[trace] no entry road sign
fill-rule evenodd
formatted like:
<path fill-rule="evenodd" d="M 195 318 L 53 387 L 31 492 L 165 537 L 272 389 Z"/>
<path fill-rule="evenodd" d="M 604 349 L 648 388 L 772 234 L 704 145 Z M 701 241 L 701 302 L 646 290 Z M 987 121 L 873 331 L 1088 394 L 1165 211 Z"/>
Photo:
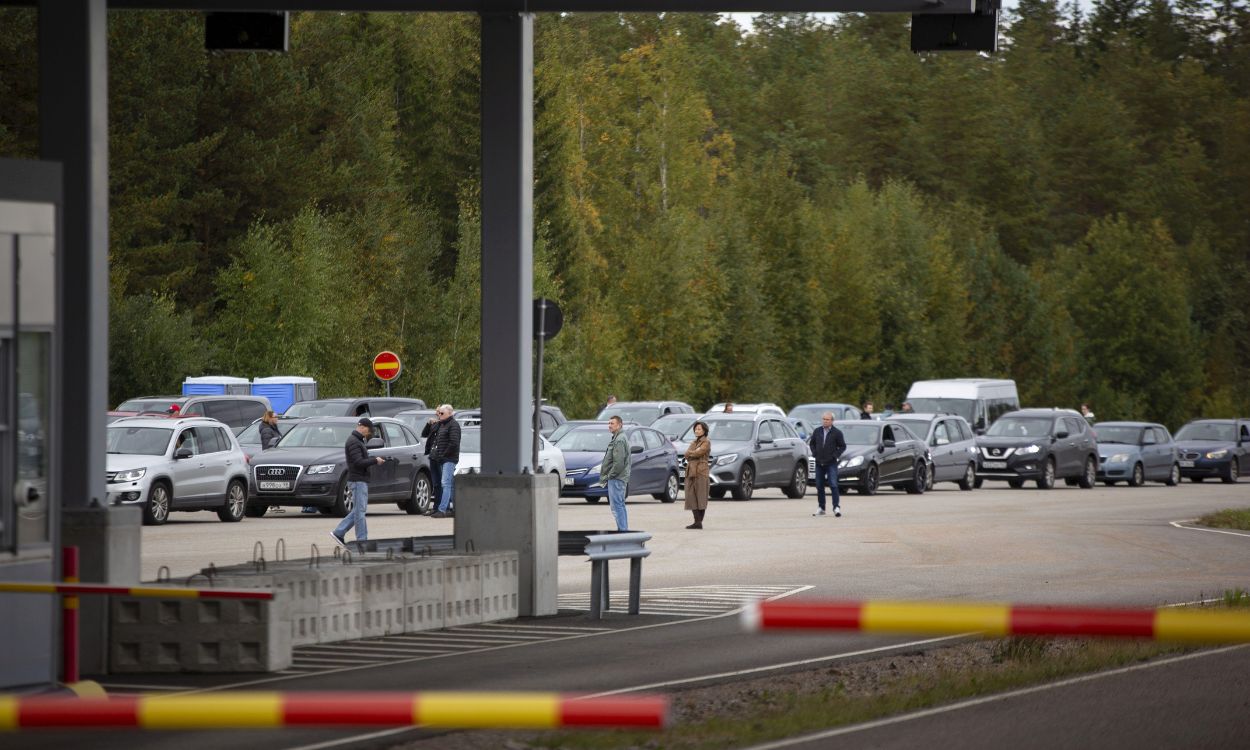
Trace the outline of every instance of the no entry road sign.
<path fill-rule="evenodd" d="M 383 382 L 388 384 L 398 378 L 402 371 L 402 366 L 400 358 L 394 353 L 390 351 L 382 351 L 374 358 L 372 366 L 373 371 L 376 377 Z"/>

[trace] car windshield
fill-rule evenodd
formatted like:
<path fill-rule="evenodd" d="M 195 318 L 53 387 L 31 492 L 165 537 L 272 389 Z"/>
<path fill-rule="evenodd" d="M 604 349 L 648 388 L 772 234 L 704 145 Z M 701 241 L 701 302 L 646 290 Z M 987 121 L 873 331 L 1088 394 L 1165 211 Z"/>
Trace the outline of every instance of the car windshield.
<path fill-rule="evenodd" d="M 431 410 L 419 412 L 402 412 L 395 415 L 395 418 L 402 422 L 419 434 L 424 429 L 427 424 L 429 419 L 435 417 L 435 412 Z"/>
<path fill-rule="evenodd" d="M 1004 417 L 996 421 L 985 434 L 988 436 L 1001 437 L 1041 438 L 1049 436 L 1053 419 L 1048 417 Z"/>
<path fill-rule="evenodd" d="M 694 422 L 698 419 L 698 415 L 690 414 L 668 414 L 651 423 L 650 427 L 659 431 L 672 440 L 676 439 L 692 426 Z"/>
<path fill-rule="evenodd" d="M 348 438 L 355 429 L 355 425 L 348 423 L 332 423 L 306 424 L 294 425 L 277 445 L 282 448 L 316 447 L 321 448 L 343 448 Z"/>
<path fill-rule="evenodd" d="M 572 430 L 565 434 L 557 443 L 557 447 L 566 452 L 575 452 L 579 451 L 592 452 L 600 452 L 605 451 L 612 436 L 606 425 L 601 426 L 584 427 Z"/>
<path fill-rule="evenodd" d="M 159 412 L 163 413 L 168 411 L 170 406 L 182 400 L 180 399 L 131 399 L 120 404 L 114 411 L 134 412 L 138 413 L 147 412 Z"/>
<path fill-rule="evenodd" d="M 584 420 L 566 422 L 559 425 L 555 429 L 547 439 L 553 444 L 557 443 L 563 437 L 574 429 L 580 427 L 586 426 L 589 422 Z"/>
<path fill-rule="evenodd" d="M 836 425 L 842 433 L 847 445 L 876 445 L 880 442 L 881 426 L 866 422 L 862 424 L 846 423 Z"/>
<path fill-rule="evenodd" d="M 107 428 L 107 452 L 111 454 L 145 455 L 160 456 L 165 454 L 173 433 L 172 428 L 160 428 L 117 425 Z"/>
<path fill-rule="evenodd" d="M 461 453 L 481 453 L 481 431 L 474 429 L 464 429 L 461 433 L 461 440 L 459 448 Z"/>
<path fill-rule="evenodd" d="M 789 415 L 792 418 L 796 418 L 801 419 L 814 426 L 819 426 L 822 420 L 823 414 L 827 412 L 833 413 L 836 420 L 837 412 L 834 408 L 818 406 L 799 406 L 792 409 Z"/>
<path fill-rule="evenodd" d="M 346 411 L 346 404 L 342 402 L 300 402 L 292 405 L 284 412 L 284 416 L 293 417 L 309 417 L 344 416 Z"/>
<path fill-rule="evenodd" d="M 708 426 L 708 437 L 714 442 L 718 441 L 737 442 L 745 442 L 751 440 L 753 432 L 754 422 L 749 420 L 744 420 L 707 418 L 703 420 Z M 692 425 L 683 434 L 681 439 L 689 443 L 695 439 Z"/>
<path fill-rule="evenodd" d="M 928 419 L 905 419 L 897 417 L 892 417 L 889 421 L 903 424 L 909 431 L 917 436 L 924 436 L 928 434 L 930 423 Z"/>
<path fill-rule="evenodd" d="M 1143 428 L 1134 426 L 1112 426 L 1104 424 L 1094 425 L 1098 443 L 1114 443 L 1136 445 L 1140 442 Z"/>
<path fill-rule="evenodd" d="M 909 401 L 914 411 L 940 414 L 949 413 L 961 416 L 971 424 L 974 422 L 976 401 L 969 399 L 925 398 L 910 398 Z"/>
<path fill-rule="evenodd" d="M 1205 422 L 1207 423 L 1196 422 L 1185 425 L 1174 437 L 1179 441 L 1185 440 L 1202 441 L 1235 442 L 1234 426 L 1230 423 L 1226 424 Z"/>
<path fill-rule="evenodd" d="M 242 430 L 237 436 L 238 442 L 242 445 L 260 445 L 259 429 L 261 422 L 257 421 Z M 284 435 L 294 426 L 294 422 L 286 422 L 279 420 L 277 427 L 280 435 Z"/>
<path fill-rule="evenodd" d="M 619 416 L 623 422 L 632 422 L 642 425 L 648 425 L 655 421 L 659 415 L 660 411 L 659 407 L 654 405 L 611 405 L 601 411 L 597 418 L 599 420 L 606 420 L 613 416 Z"/>

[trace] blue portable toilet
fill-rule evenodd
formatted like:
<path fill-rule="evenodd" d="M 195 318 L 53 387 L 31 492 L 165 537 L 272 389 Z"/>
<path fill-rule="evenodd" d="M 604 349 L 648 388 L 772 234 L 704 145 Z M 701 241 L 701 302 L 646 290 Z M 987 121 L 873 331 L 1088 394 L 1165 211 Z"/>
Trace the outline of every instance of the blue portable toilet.
<path fill-rule="evenodd" d="M 268 398 L 275 413 L 282 414 L 294 403 L 318 399 L 318 388 L 314 378 L 299 376 L 274 376 L 253 379 L 250 390 L 253 395 L 264 396 Z"/>
<path fill-rule="evenodd" d="M 182 388 L 182 395 L 186 396 L 199 395 L 248 395 L 251 391 L 250 382 L 245 378 L 226 376 L 203 376 L 185 378 Z"/>

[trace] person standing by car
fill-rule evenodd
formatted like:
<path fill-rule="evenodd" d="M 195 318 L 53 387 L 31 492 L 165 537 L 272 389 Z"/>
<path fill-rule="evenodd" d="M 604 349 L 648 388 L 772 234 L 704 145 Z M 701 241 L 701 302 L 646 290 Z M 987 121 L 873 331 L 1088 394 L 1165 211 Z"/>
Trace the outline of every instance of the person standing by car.
<path fill-rule="evenodd" d="M 366 515 L 368 500 L 368 473 L 371 466 L 384 464 L 383 457 L 369 457 L 366 442 L 372 433 L 373 423 L 368 417 L 361 417 L 358 421 L 356 429 L 350 434 L 345 445 L 345 453 L 347 468 L 347 483 L 353 502 L 351 510 L 331 533 L 334 542 L 342 549 L 347 550 L 344 538 L 347 531 L 355 528 L 356 541 L 365 541 L 367 537 Z"/>
<path fill-rule="evenodd" d="M 861 419 L 868 420 L 874 419 L 873 413 L 874 409 L 873 401 L 869 400 L 864 402 L 861 411 Z"/>
<path fill-rule="evenodd" d="M 1096 420 L 1095 414 L 1092 411 L 1087 403 L 1082 403 L 1080 406 L 1080 413 L 1090 425 L 1094 424 Z"/>
<path fill-rule="evenodd" d="M 600 483 L 606 483 L 611 510 L 619 532 L 628 530 L 627 512 L 625 503 L 628 483 L 630 477 L 631 463 L 630 450 L 623 432 L 623 422 L 619 416 L 614 415 L 609 419 L 608 427 L 612 437 L 606 449 L 601 466 Z"/>
<path fill-rule="evenodd" d="M 825 412 L 822 416 L 822 426 L 814 431 L 808 443 L 816 463 L 816 480 L 818 509 L 813 516 L 826 516 L 825 492 L 827 485 L 830 493 L 831 507 L 836 518 L 841 516 L 837 469 L 837 464 L 847 445 L 840 430 L 833 426 L 833 416 L 831 412 Z M 872 404 L 868 403 L 864 405 L 870 408 Z"/>
<path fill-rule="evenodd" d="M 259 427 L 259 434 L 262 451 L 275 447 L 281 438 L 281 434 L 277 426 L 277 418 L 275 412 L 267 409 L 261 419 Z"/>
<path fill-rule="evenodd" d="M 697 421 L 691 426 L 695 438 L 685 452 L 686 464 L 685 487 L 685 509 L 693 511 L 694 521 L 687 529 L 703 529 L 702 524 L 708 504 L 709 492 L 709 460 L 711 449 L 707 425 L 701 421 Z"/>
<path fill-rule="evenodd" d="M 441 491 L 440 500 L 437 511 L 431 516 L 434 518 L 446 518 L 452 515 L 451 505 L 453 498 L 455 468 L 459 458 L 461 438 L 461 428 L 454 416 L 454 410 L 450 404 L 443 404 L 436 409 L 437 425 L 429 437 L 430 450 L 429 454 L 432 462 L 438 461 Z M 426 425 L 428 430 L 435 425 Z"/>

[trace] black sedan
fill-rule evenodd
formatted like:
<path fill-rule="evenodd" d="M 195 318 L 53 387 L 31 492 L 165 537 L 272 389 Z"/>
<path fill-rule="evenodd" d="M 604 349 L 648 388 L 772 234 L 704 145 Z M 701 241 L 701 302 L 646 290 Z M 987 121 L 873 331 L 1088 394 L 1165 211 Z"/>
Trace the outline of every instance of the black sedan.
<path fill-rule="evenodd" d="M 344 517 L 351 511 L 352 501 L 348 488 L 344 445 L 357 423 L 356 417 L 322 417 L 303 420 L 289 430 L 277 446 L 254 457 L 251 466 L 252 480 L 246 514 L 252 517 L 262 517 L 270 505 L 317 507 L 322 514 Z M 428 459 L 423 453 L 417 435 L 400 421 L 392 418 L 374 418 L 374 434 L 367 444 L 371 455 L 390 459 L 369 470 L 369 503 L 392 501 L 412 515 L 429 510 L 431 500 L 431 476 Z"/>
<path fill-rule="evenodd" d="M 924 443 L 902 425 L 870 420 L 849 420 L 835 423 L 844 436 L 847 447 L 838 464 L 838 489 L 855 488 L 860 494 L 875 495 L 882 484 L 900 487 L 911 494 L 922 494 L 928 485 L 927 473 L 930 460 Z"/>
<path fill-rule="evenodd" d="M 1180 474 L 1194 482 L 1200 482 L 1207 478 L 1218 478 L 1227 483 L 1237 482 L 1242 468 L 1250 461 L 1250 419 L 1205 419 L 1192 421 L 1181 428 L 1175 435 L 1175 441 L 1179 456 Z"/>

